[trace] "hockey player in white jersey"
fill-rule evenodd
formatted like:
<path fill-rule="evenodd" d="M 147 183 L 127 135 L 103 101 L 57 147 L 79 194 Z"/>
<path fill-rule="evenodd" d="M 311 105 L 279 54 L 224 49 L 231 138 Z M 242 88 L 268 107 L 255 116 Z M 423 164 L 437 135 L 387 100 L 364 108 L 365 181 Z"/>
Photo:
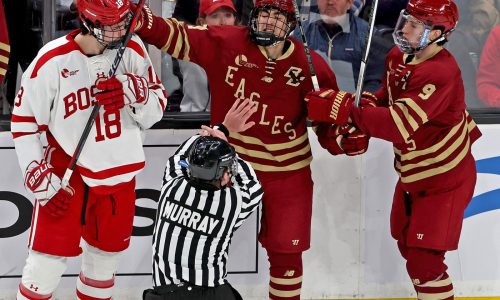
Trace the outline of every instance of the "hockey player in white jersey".
<path fill-rule="evenodd" d="M 76 295 L 80 299 L 111 299 L 119 254 L 129 246 L 135 207 L 135 176 L 145 165 L 141 133 L 161 119 L 166 103 L 166 93 L 153 69 L 147 52 L 139 38 L 132 35 L 114 77 L 107 76 L 131 20 L 130 0 L 78 0 L 78 9 L 82 25 L 81 29 L 46 44 L 24 74 L 13 110 L 12 129 L 16 150 L 27 187 L 36 197 L 29 240 L 29 252 L 16 299 L 50 299 L 65 271 L 67 258 L 82 254 L 82 268 L 77 281 Z M 79 158 L 68 188 L 61 189 L 61 179 L 68 165 L 93 107 L 97 102 L 102 105 Z M 45 132 L 48 144 L 44 152 L 41 135 Z"/>

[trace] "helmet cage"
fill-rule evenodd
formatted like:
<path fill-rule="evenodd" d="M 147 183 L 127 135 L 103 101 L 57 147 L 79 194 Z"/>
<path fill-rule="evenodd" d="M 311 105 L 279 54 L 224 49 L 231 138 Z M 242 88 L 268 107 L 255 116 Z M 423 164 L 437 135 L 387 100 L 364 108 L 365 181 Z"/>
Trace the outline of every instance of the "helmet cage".
<path fill-rule="evenodd" d="M 291 33 L 295 27 L 296 23 L 295 14 L 271 4 L 264 4 L 266 5 L 257 6 L 252 10 L 250 20 L 250 34 L 252 39 L 257 45 L 264 46 L 273 46 L 285 40 Z M 286 22 L 281 22 L 270 14 L 271 10 L 276 10 L 280 14 L 285 16 Z M 267 22 L 259 24 L 258 20 L 261 13 L 268 14 Z M 259 31 L 259 25 L 271 26 L 270 30 L 263 31 Z"/>
<path fill-rule="evenodd" d="M 132 14 L 130 10 L 130 4 L 129 0 L 79 0 L 77 3 L 80 18 L 83 26 L 90 34 L 96 38 L 98 42 L 107 48 L 113 49 L 118 48 L 125 37 L 124 33 L 129 26 L 132 19 Z"/>
<path fill-rule="evenodd" d="M 124 21 L 114 25 L 104 25 L 100 22 L 93 23 L 88 19 L 83 19 L 83 24 L 90 34 L 95 37 L 100 44 L 109 49 L 118 49 L 125 37 L 125 34 L 119 34 L 125 32 L 126 32 L 132 19 L 132 14 L 128 14 Z"/>

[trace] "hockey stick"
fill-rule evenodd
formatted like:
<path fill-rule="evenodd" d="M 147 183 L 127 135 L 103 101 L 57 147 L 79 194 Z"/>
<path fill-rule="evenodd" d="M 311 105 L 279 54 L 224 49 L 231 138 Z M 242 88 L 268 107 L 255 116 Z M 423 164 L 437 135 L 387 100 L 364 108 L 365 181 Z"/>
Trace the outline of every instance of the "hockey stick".
<path fill-rule="evenodd" d="M 62 179 L 62 183 L 61 184 L 62 188 L 66 188 L 69 184 L 70 179 L 82 150 L 85 144 L 96 117 L 99 112 L 100 106 L 97 102 L 93 108 L 82 134 L 77 145 L 73 155 Z M 122 59 L 127 45 L 132 36 L 134 28 L 140 15 L 140 11 L 141 11 L 144 4 L 145 0 L 140 0 L 137 6 L 134 17 L 131 21 L 129 26 L 125 34 L 125 37 L 120 46 L 118 50 L 115 58 L 110 70 L 109 69 L 108 78 L 111 78 L 115 73 Z"/>
<path fill-rule="evenodd" d="M 366 45 L 361 62 L 359 74 L 357 84 L 355 96 L 355 103 L 356 107 L 359 107 L 360 103 L 363 84 L 368 57 L 369 53 L 375 24 L 376 12 L 377 12 L 378 0 L 373 0 L 372 6 L 370 11 L 369 24 L 369 29 L 366 41 Z"/>
<path fill-rule="evenodd" d="M 301 34 L 301 38 L 304 45 L 304 48 L 308 63 L 311 75 L 311 79 L 312 81 L 314 90 L 317 91 L 319 90 L 319 84 L 313 64 L 309 48 L 302 24 L 300 18 L 300 14 L 296 0 L 291 1 L 293 2 L 297 24 L 299 28 Z"/>

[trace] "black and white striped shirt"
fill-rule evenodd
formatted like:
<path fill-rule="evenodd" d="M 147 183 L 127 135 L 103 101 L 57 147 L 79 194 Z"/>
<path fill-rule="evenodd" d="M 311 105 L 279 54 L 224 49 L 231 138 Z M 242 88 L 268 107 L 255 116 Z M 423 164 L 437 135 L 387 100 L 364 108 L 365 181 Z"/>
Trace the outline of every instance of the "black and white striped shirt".
<path fill-rule="evenodd" d="M 184 159 L 186 153 L 190 146 L 199 136 L 194 136 L 185 142 L 168 161 L 165 171 L 153 236 L 153 280 L 154 286 L 159 286 L 187 282 L 199 286 L 215 286 L 223 284 L 227 275 L 226 266 L 228 255 L 228 249 L 233 234 L 259 205 L 263 192 L 252 166 L 238 157 L 238 174 L 232 177 L 232 186 L 221 189 L 203 189 L 193 186 L 188 180 L 186 170 L 180 167 L 179 160 Z"/>

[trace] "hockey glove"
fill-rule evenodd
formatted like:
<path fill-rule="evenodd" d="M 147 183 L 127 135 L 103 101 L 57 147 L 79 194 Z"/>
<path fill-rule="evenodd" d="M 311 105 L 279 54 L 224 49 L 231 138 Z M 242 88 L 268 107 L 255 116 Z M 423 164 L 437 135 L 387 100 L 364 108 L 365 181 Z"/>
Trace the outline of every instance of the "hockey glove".
<path fill-rule="evenodd" d="M 144 4 L 141 10 L 142 11 L 136 12 L 141 15 L 139 15 L 137 22 L 134 29 L 134 32 L 144 31 L 151 30 L 153 23 L 154 18 L 150 8 L 145 4 Z M 134 13 L 135 13 L 137 9 L 137 5 L 133 3 L 130 3 L 131 9 Z"/>
<path fill-rule="evenodd" d="M 75 191 L 69 185 L 66 190 L 61 188 L 61 181 L 59 177 L 53 173 L 53 167 L 48 163 L 44 161 L 40 163 L 33 161 L 27 168 L 25 184 L 30 191 L 34 193 L 36 199 L 40 204 L 42 206 L 47 209 L 49 214 L 54 217 L 60 217 L 64 215 L 68 209 L 70 201 Z"/>
<path fill-rule="evenodd" d="M 362 154 L 366 152 L 368 148 L 369 140 L 369 136 L 368 136 L 360 130 L 350 124 L 345 125 L 351 127 L 348 133 L 344 135 L 341 141 L 342 145 L 346 155 L 350 156 L 354 156 Z"/>
<path fill-rule="evenodd" d="M 361 93 L 360 107 L 376 107 L 377 105 L 377 101 L 378 101 L 377 97 L 373 94 L 365 91 Z"/>
<path fill-rule="evenodd" d="M 130 105 L 136 103 L 144 103 L 147 101 L 149 92 L 148 87 L 148 83 L 146 79 L 140 76 L 132 74 L 125 74 L 121 75 L 115 75 L 108 79 L 102 81 L 97 84 L 97 88 L 102 91 L 96 94 L 96 98 L 99 104 L 106 110 L 122 109 L 125 105 Z"/>
<path fill-rule="evenodd" d="M 308 118 L 314 121 L 332 123 L 340 125 L 344 125 L 348 122 L 350 113 L 354 100 L 354 96 L 350 93 L 339 91 L 335 91 L 331 89 L 320 89 L 322 90 L 309 92 L 305 97 L 305 101 L 307 102 L 308 114 Z"/>
<path fill-rule="evenodd" d="M 344 154 L 351 156 L 357 155 L 366 152 L 368 145 L 369 137 L 363 133 L 357 128 L 350 124 L 343 126 L 332 124 L 322 123 L 318 125 L 316 132 L 320 145 L 333 155 Z"/>

